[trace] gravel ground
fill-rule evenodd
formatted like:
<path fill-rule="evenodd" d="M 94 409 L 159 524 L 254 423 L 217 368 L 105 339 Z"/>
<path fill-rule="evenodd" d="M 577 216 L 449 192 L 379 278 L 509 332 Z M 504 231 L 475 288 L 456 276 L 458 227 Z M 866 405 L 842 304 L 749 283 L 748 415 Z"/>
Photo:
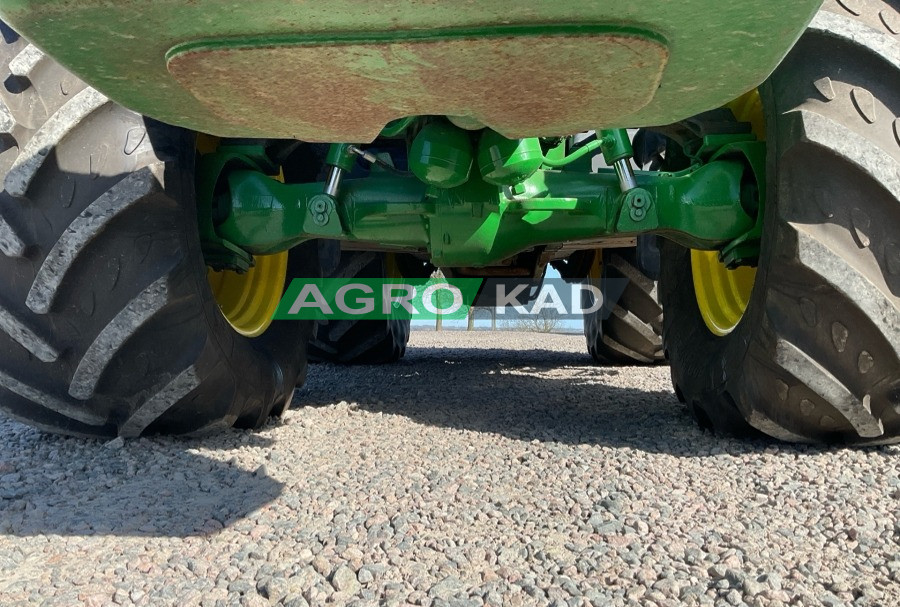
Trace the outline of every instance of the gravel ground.
<path fill-rule="evenodd" d="M 501 333 L 414 332 L 407 358 L 396 366 L 376 368 L 313 367 L 290 412 L 259 433 L 231 432 L 202 441 L 155 438 L 105 444 L 43 435 L 10 421 L 0 419 L 0 602 L 4 605 L 269 605 L 623 605 L 900 605 L 900 448 L 828 450 L 716 438 L 697 430 L 671 393 L 667 368 L 600 368 L 589 365 L 581 337 Z"/>

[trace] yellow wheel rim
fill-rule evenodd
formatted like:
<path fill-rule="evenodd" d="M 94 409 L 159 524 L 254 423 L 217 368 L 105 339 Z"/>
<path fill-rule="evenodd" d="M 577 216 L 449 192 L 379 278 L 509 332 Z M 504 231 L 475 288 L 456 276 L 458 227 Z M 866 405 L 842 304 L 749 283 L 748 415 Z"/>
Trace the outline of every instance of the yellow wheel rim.
<path fill-rule="evenodd" d="M 720 262 L 716 251 L 707 251 L 691 250 L 691 259 L 694 287 L 700 312 L 709 330 L 717 336 L 724 336 L 731 332 L 741 320 L 749 302 L 756 275 L 756 268 L 742 267 L 730 271 Z"/>
<path fill-rule="evenodd" d="M 287 275 L 288 251 L 277 254 L 262 256 L 254 256 L 254 265 L 246 272 L 242 274 L 234 271 L 218 271 L 208 268 L 207 276 L 210 287 L 221 312 L 236 332 L 247 337 L 257 337 L 263 334 L 270 325 L 282 295 Z M 198 133 L 196 148 L 201 155 L 215 152 L 219 146 L 220 138 Z M 283 175 L 279 174 L 276 179 L 283 182 Z"/>
<path fill-rule="evenodd" d="M 742 267 L 730 271 L 719 259 L 716 251 L 710 251 L 691 250 L 691 263 L 695 293 L 700 313 L 708 329 L 717 336 L 724 336 L 733 331 L 743 317 L 749 302 L 757 272 L 756 268 Z M 728 104 L 738 121 L 749 122 L 756 137 L 761 140 L 765 140 L 765 125 L 761 97 L 756 89 Z"/>
<path fill-rule="evenodd" d="M 288 260 L 288 251 L 279 254 L 254 257 L 255 265 L 248 271 L 242 274 L 232 271 L 215 271 L 209 268 L 207 274 L 209 283 L 219 308 L 227 320 L 238 333 L 247 337 L 256 337 L 264 333 L 271 323 L 282 294 L 286 279 Z"/>

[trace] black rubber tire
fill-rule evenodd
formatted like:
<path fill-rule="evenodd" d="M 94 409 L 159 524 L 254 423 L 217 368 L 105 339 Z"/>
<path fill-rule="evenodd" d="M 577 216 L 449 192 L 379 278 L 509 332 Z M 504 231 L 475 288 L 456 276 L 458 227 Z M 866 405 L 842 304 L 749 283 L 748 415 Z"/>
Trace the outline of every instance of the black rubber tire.
<path fill-rule="evenodd" d="M 112 103 L 4 26 L 0 43 L 0 69 L 4 81 L 0 91 L 0 184 L 0 284 L 0 412 L 46 431 L 86 437 L 109 437 L 159 433 L 206 433 L 229 426 L 257 427 L 286 405 L 306 370 L 305 347 L 313 323 L 284 322 L 255 341 L 238 336 L 220 313 L 209 288 L 199 244 L 193 182 L 194 134 L 146 119 Z"/>
<path fill-rule="evenodd" d="M 720 432 L 742 434 L 757 430 L 785 441 L 861 444 L 890 443 L 900 439 L 900 134 L 900 16 L 889 2 L 860 1 L 827 4 L 792 51 L 761 90 L 767 121 L 767 210 L 758 275 L 745 315 L 729 336 L 715 337 L 702 322 L 694 293 L 688 251 L 666 242 L 664 249 L 661 291 L 666 313 L 664 332 L 675 388 L 701 424 Z"/>
<path fill-rule="evenodd" d="M 344 319 L 320 322 L 318 326 L 316 336 L 309 346 L 310 360 L 343 364 L 386 364 L 398 361 L 404 356 L 410 333 L 410 319 L 393 318 L 385 320 L 358 320 Z M 387 275 L 385 254 L 376 252 L 342 251 L 339 263 L 331 276 L 343 278 L 381 278 Z"/>
<path fill-rule="evenodd" d="M 608 365 L 651 365 L 665 361 L 662 336 L 663 310 L 658 298 L 657 280 L 644 269 L 639 261 L 637 248 L 618 249 L 607 249 L 597 253 L 603 255 L 601 288 L 605 301 L 604 307 L 593 313 L 584 315 L 584 332 L 589 353 L 597 363 Z M 618 286 L 627 281 L 624 291 Z"/>

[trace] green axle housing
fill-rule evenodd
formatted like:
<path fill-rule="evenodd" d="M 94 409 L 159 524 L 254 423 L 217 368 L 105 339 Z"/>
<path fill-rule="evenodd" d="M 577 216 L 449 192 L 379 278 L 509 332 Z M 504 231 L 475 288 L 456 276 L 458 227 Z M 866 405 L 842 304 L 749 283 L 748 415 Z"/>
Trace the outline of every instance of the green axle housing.
<path fill-rule="evenodd" d="M 212 250 L 225 255 L 234 249 L 255 255 L 277 253 L 314 238 L 335 239 L 410 252 L 427 252 L 433 264 L 444 267 L 496 265 L 522 251 L 553 243 L 649 233 L 661 234 L 694 249 L 729 249 L 731 242 L 742 242 L 741 256 L 731 259 L 735 265 L 753 258 L 756 252 L 748 238 L 759 223 L 763 208 L 758 192 L 763 191 L 765 146 L 750 135 L 711 138 L 692 167 L 680 172 L 632 172 L 628 164 L 630 145 L 624 133 L 603 131 L 589 149 L 601 147 L 619 166 L 593 174 L 555 169 L 544 164 L 562 165 L 583 156 L 581 151 L 546 162 L 537 140 L 508 141 L 488 130 L 480 135 L 479 169 L 471 171 L 470 135 L 444 122 L 433 122 L 421 130 L 410 147 L 411 176 L 373 166 L 369 177 L 339 180 L 339 187 L 329 192 L 331 183 L 285 184 L 266 176 L 264 148 L 224 148 L 201 159 L 200 209 L 217 207 L 219 216 L 205 242 L 216 243 Z M 328 161 L 335 171 L 344 171 L 356 146 L 333 146 Z M 633 186 L 623 188 L 622 162 Z M 755 181 L 759 187 L 747 189 L 747 181 Z M 224 192 L 213 205 L 213 192 Z M 201 227 L 213 225 L 201 218 Z"/>

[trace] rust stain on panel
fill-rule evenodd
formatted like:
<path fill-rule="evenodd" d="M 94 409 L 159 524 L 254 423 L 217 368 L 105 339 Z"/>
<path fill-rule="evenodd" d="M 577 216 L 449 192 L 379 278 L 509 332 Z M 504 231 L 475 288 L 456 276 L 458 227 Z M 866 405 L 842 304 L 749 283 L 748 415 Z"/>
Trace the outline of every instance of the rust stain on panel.
<path fill-rule="evenodd" d="M 445 40 L 197 49 L 177 54 L 169 60 L 168 69 L 178 82 L 221 119 L 255 129 L 285 132 L 305 141 L 366 142 L 373 140 L 388 121 L 410 115 L 450 115 L 471 117 L 509 137 L 564 134 L 597 127 L 636 112 L 652 101 L 669 57 L 665 44 L 639 35 L 593 34 L 583 35 L 518 36 Z"/>

